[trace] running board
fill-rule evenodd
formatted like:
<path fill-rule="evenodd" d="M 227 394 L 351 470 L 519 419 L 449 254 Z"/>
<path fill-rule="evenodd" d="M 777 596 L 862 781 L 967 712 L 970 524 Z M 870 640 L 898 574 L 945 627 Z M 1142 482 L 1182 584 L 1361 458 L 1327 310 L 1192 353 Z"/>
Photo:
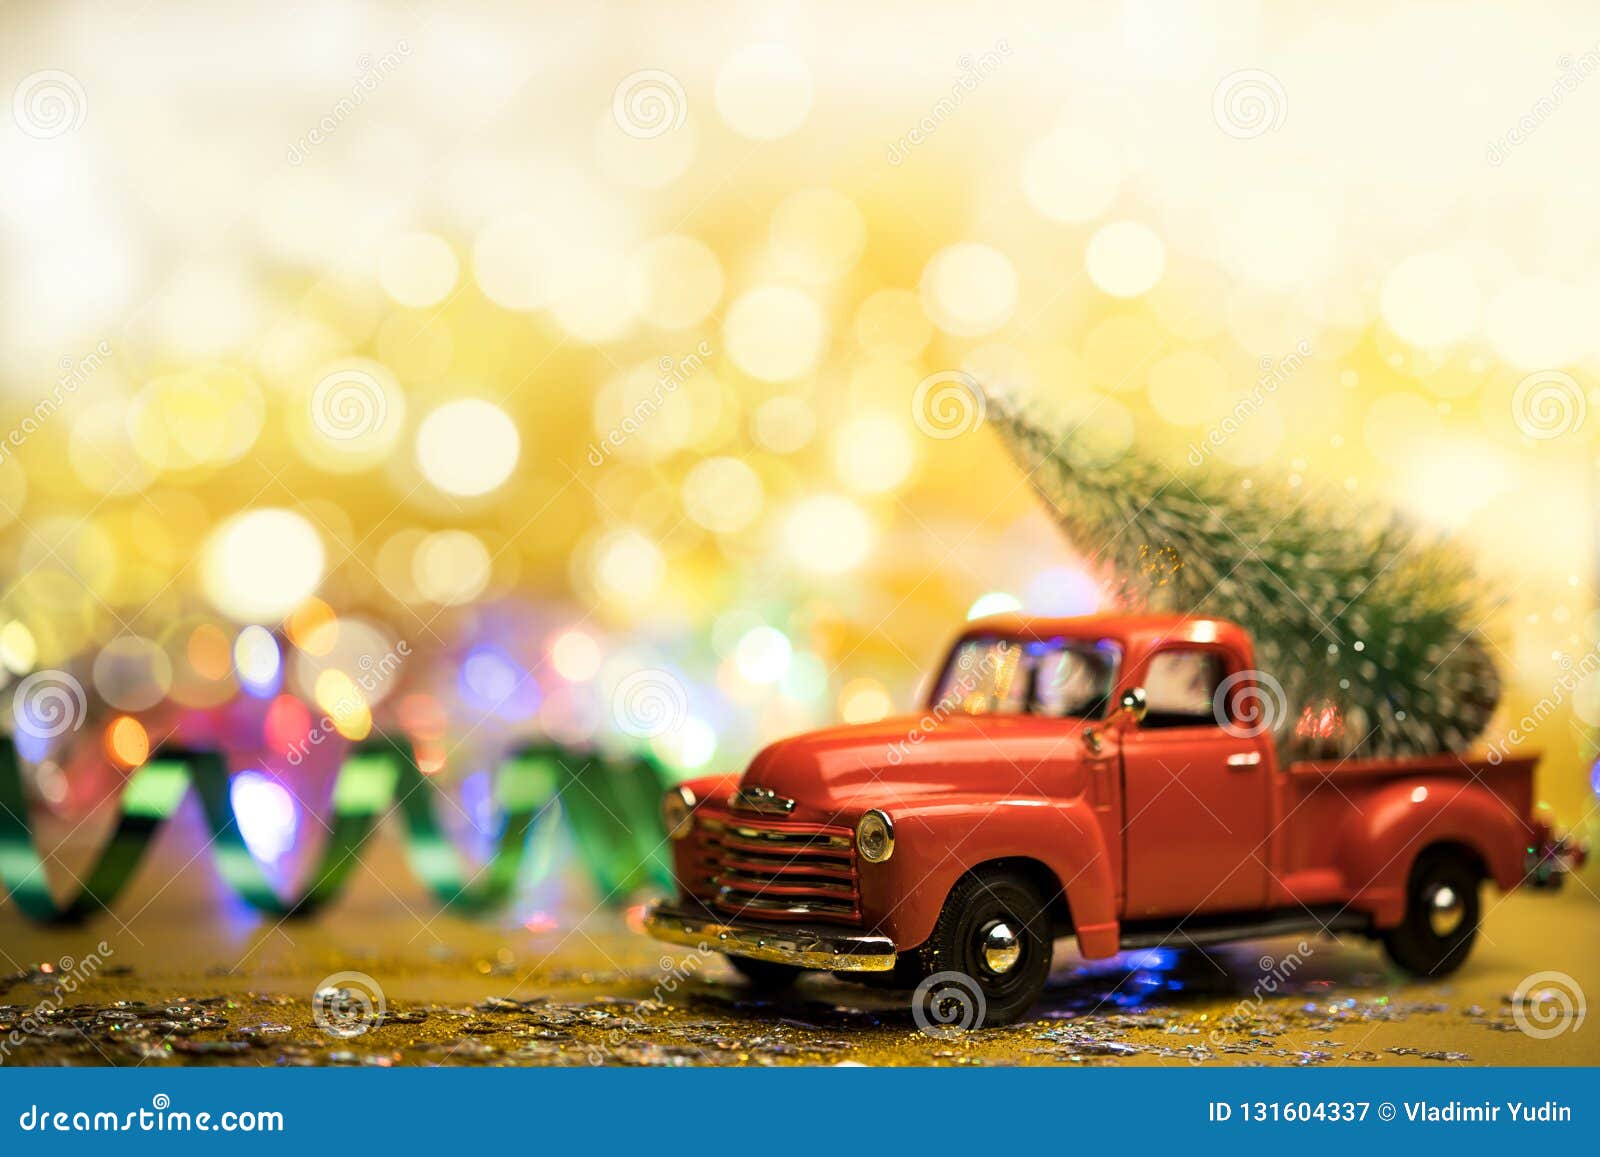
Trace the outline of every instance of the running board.
<path fill-rule="evenodd" d="M 1121 949 L 1177 947 L 1266 938 L 1310 932 L 1319 934 L 1347 932 L 1366 934 L 1371 930 L 1369 914 L 1338 908 L 1325 907 L 1318 909 L 1281 910 L 1265 913 L 1225 914 L 1190 917 L 1177 922 L 1145 921 L 1123 924 L 1119 942 Z"/>

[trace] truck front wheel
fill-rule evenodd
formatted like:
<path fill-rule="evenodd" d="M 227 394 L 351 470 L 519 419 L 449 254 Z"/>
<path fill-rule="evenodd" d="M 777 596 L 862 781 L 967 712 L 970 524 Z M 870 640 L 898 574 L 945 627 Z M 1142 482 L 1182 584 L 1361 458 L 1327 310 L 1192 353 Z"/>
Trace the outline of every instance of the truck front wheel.
<path fill-rule="evenodd" d="M 1453 849 L 1443 848 L 1422 853 L 1413 867 L 1408 884 L 1406 913 L 1400 925 L 1383 933 L 1383 942 L 1390 960 L 1417 976 L 1436 977 L 1452 973 L 1464 962 L 1476 937 L 1480 918 L 1480 869 L 1467 855 Z"/>
<path fill-rule="evenodd" d="M 913 1007 L 923 1027 L 940 1030 L 953 1024 L 962 1029 L 1010 1024 L 1022 1018 L 1042 994 L 1050 969 L 1053 940 L 1046 901 L 1026 875 L 1000 868 L 976 870 L 959 880 L 947 898 L 933 932 L 920 951 L 921 970 L 931 980 L 946 974 L 959 974 L 951 985 L 919 985 L 916 999 L 935 1007 Z M 940 1001 L 958 1001 L 959 1007 L 943 1008 Z"/>

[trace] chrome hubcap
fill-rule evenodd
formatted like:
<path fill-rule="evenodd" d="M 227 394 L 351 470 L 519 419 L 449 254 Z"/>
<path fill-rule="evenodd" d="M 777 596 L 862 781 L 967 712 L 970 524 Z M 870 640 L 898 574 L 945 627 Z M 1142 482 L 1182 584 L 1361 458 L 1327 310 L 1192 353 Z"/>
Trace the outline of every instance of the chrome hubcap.
<path fill-rule="evenodd" d="M 1439 938 L 1447 938 L 1459 929 L 1465 914 L 1465 898 L 1450 885 L 1442 884 L 1432 888 L 1426 898 L 1428 922 L 1431 932 Z"/>
<path fill-rule="evenodd" d="M 1007 973 L 1016 966 L 1022 954 L 1020 938 L 1008 923 L 1002 920 L 989 922 L 979 933 L 979 948 L 985 967 L 991 972 L 998 975 Z"/>

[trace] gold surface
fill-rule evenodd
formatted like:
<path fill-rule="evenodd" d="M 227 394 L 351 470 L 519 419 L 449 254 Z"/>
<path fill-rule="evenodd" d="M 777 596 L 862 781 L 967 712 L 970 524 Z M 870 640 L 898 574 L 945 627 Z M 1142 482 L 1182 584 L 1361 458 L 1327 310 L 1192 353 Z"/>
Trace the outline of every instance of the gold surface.
<path fill-rule="evenodd" d="M 6 1064 L 838 1064 L 1415 1064 L 1600 1064 L 1600 1017 L 1541 1040 L 1517 1030 L 1508 997 L 1534 972 L 1564 972 L 1583 994 L 1600 993 L 1600 907 L 1581 882 L 1555 894 L 1485 895 L 1485 930 L 1467 966 L 1447 983 L 1412 984 L 1388 969 L 1377 949 L 1363 942 L 1275 940 L 1155 956 L 1139 953 L 1088 968 L 1065 945 L 1035 1020 L 938 1039 L 918 1030 L 907 995 L 816 976 L 778 998 L 750 991 L 720 957 L 661 946 L 612 913 L 493 927 L 437 913 L 417 896 L 393 892 L 398 878 L 379 854 L 338 909 L 312 922 L 274 925 L 223 907 L 205 877 L 190 875 L 162 891 L 153 873 L 117 914 L 83 929 L 42 930 L 22 923 L 13 908 L 0 909 L 0 959 L 12 970 L 85 957 L 102 938 L 113 951 L 106 966 L 63 1001 L 99 1010 L 116 1000 L 146 1002 L 145 1027 L 73 1031 L 7 1048 Z M 367 974 L 383 992 L 390 1019 L 349 1040 L 329 1035 L 312 1018 L 312 996 L 328 977 L 347 970 Z M 50 994 L 61 976 L 29 972 L 0 990 L 12 1021 Z M 1303 960 L 1279 992 L 1264 992 L 1263 978 L 1295 953 Z M 581 916 L 593 905 L 575 897 L 564 903 Z"/>

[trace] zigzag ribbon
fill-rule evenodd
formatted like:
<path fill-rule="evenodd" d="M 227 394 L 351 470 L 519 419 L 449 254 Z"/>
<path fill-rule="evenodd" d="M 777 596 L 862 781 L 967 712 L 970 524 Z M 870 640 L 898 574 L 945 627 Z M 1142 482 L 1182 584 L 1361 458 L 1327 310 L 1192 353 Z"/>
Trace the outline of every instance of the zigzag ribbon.
<path fill-rule="evenodd" d="M 617 764 L 552 744 L 531 744 L 512 753 L 497 771 L 494 794 L 503 816 L 493 854 L 480 870 L 471 872 L 439 822 L 439 790 L 417 767 L 410 744 L 401 737 L 377 737 L 350 750 L 334 785 L 330 834 L 315 872 L 299 895 L 282 897 L 247 846 L 231 801 L 229 769 L 221 752 L 162 748 L 131 774 L 121 797 L 116 827 L 73 900 L 60 905 L 50 893 L 44 861 L 34 844 L 16 751 L 10 738 L 0 736 L 0 881 L 26 917 L 46 925 L 81 922 L 108 908 L 128 884 L 157 834 L 193 786 L 211 832 L 213 857 L 226 884 L 255 909 L 274 916 L 307 916 L 333 901 L 347 881 L 365 843 L 384 816 L 397 809 L 403 821 L 407 862 L 440 903 L 460 912 L 481 913 L 500 907 L 511 897 L 525 858 L 529 833 L 545 808 L 558 799 L 571 826 L 580 857 L 601 894 L 612 901 L 647 883 L 671 885 L 670 868 L 663 850 L 657 804 L 667 782 L 658 765 L 645 758 Z"/>

